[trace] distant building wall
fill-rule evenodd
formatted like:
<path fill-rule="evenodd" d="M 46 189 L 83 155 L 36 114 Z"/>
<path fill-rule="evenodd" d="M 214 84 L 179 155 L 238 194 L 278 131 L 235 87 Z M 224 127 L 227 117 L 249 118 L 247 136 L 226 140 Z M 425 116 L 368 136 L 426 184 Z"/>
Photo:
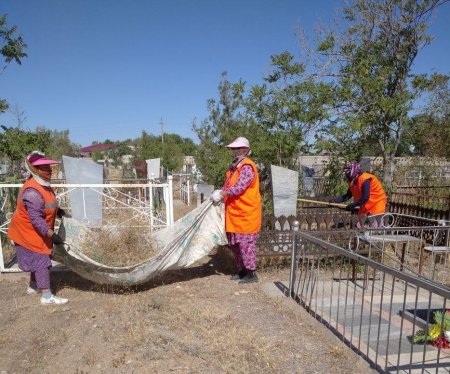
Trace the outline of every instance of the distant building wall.
<path fill-rule="evenodd" d="M 404 168 L 408 168 L 412 171 L 417 170 L 422 168 L 433 167 L 440 177 L 446 178 L 450 178 L 450 161 L 443 159 L 437 159 L 422 157 L 395 157 L 395 163 L 396 169 Z M 307 156 L 303 155 L 298 157 L 298 162 L 304 175 L 308 177 L 318 177 L 326 175 L 326 169 L 330 162 L 330 156 Z M 369 171 L 382 170 L 383 162 L 382 157 L 363 157 L 360 161 L 363 171 Z"/>

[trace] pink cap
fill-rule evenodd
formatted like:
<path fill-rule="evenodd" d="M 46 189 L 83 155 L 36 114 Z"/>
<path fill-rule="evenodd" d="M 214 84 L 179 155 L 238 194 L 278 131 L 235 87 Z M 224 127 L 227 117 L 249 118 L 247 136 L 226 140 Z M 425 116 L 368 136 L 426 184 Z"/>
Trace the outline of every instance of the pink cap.
<path fill-rule="evenodd" d="M 58 164 L 61 162 L 54 160 L 52 160 L 47 158 L 43 155 L 38 153 L 32 153 L 32 154 L 28 156 L 28 160 L 31 165 L 36 166 L 45 165 Z"/>
<path fill-rule="evenodd" d="M 233 142 L 226 146 L 228 148 L 250 148 L 249 140 L 244 137 L 237 137 Z"/>

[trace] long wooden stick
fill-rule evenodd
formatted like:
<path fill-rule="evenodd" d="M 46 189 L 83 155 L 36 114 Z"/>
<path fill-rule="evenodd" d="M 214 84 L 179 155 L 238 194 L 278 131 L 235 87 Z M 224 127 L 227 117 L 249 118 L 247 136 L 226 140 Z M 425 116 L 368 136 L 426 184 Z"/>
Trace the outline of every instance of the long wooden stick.
<path fill-rule="evenodd" d="M 300 199 L 296 199 L 299 201 L 313 203 L 321 205 L 325 205 L 333 207 L 341 208 L 345 208 L 346 206 L 346 204 L 335 203 L 331 203 L 329 202 L 312 200 L 304 199 L 298 198 Z"/>

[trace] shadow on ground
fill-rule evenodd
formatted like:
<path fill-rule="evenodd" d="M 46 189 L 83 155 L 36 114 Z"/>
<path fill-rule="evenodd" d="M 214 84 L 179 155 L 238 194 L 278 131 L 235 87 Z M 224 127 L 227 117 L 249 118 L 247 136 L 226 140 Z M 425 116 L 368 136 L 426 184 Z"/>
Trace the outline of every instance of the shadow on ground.
<path fill-rule="evenodd" d="M 192 266 L 188 268 L 167 271 L 162 274 L 156 276 L 151 280 L 143 284 L 134 286 L 117 286 L 97 284 L 89 280 L 83 278 L 79 275 L 71 271 L 53 271 L 51 277 L 52 288 L 57 292 L 65 288 L 73 288 L 85 291 L 91 291 L 114 294 L 120 294 L 142 292 L 163 285 L 168 285 L 173 283 L 186 282 L 198 278 L 203 278 L 218 274 L 232 274 L 235 272 L 233 262 L 231 255 L 226 247 L 219 247 Z"/>

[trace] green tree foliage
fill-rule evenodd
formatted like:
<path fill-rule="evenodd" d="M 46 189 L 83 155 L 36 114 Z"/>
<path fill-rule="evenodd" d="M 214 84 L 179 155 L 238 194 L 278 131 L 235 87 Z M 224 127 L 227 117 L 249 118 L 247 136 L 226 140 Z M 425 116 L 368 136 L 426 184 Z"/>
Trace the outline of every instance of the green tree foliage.
<path fill-rule="evenodd" d="M 0 139 L 0 152 L 5 155 L 12 161 L 16 161 L 23 160 L 24 157 L 33 151 L 38 150 L 45 151 L 50 141 L 51 134 L 49 130 L 43 129 L 39 129 L 34 132 L 32 131 L 23 130 L 17 127 L 9 127 L 1 126 L 2 132 Z"/>
<path fill-rule="evenodd" d="M 272 164 L 292 169 L 296 167 L 297 157 L 300 152 L 307 152 L 309 147 L 305 139 L 314 131 L 327 116 L 326 105 L 326 99 L 329 86 L 315 82 L 310 78 L 306 77 L 304 73 L 304 65 L 294 62 L 294 56 L 287 52 L 271 56 L 272 64 L 272 72 L 266 77 L 264 85 L 254 85 L 245 101 L 247 112 L 250 119 L 250 132 L 254 145 L 254 152 L 257 156 L 258 161 L 267 165 Z"/>
<path fill-rule="evenodd" d="M 231 155 L 225 146 L 238 136 L 243 136 L 249 139 L 252 150 L 252 157 L 261 167 L 263 184 L 267 177 L 268 166 L 272 164 L 294 169 L 299 151 L 304 151 L 308 148 L 304 138 L 326 117 L 327 112 L 324 108 L 323 101 L 328 86 L 316 83 L 304 76 L 304 66 L 294 62 L 294 58 L 288 51 L 278 55 L 271 56 L 271 72 L 264 79 L 264 84 L 252 86 L 247 92 L 244 82 L 231 83 L 224 72 L 218 88 L 218 101 L 212 99 L 208 101 L 209 116 L 199 125 L 194 124 L 194 129 L 200 140 L 196 161 L 207 182 L 219 187 L 223 182 L 225 173 L 231 160 Z"/>
<path fill-rule="evenodd" d="M 10 174 L 14 175 L 18 175 L 20 163 L 24 160 L 25 156 L 35 150 L 46 151 L 51 139 L 51 131 L 44 129 L 39 129 L 34 132 L 20 129 L 19 127 L 12 127 L 0 126 L 1 130 L 0 143 L 0 153 L 6 157 L 10 163 L 11 169 Z"/>
<path fill-rule="evenodd" d="M 0 69 L 0 74 L 4 71 L 9 64 L 13 61 L 20 65 L 23 58 L 27 57 L 26 53 L 24 52 L 27 46 L 24 42 L 21 35 L 17 36 L 17 26 L 7 27 L 7 15 L 0 16 L 0 52 L 2 56 L 3 60 L 3 65 Z M 5 99 L 0 99 L 0 113 L 5 112 L 8 108 L 8 104 Z"/>
<path fill-rule="evenodd" d="M 161 164 L 165 170 L 172 172 L 176 172 L 181 170 L 185 156 L 194 154 L 196 150 L 196 146 L 192 139 L 182 137 L 176 134 L 164 134 L 163 137 L 150 134 L 143 130 L 141 137 L 135 140 L 136 148 L 136 158 L 142 160 L 157 158 L 161 158 Z"/>
<path fill-rule="evenodd" d="M 207 106 L 210 115 L 198 125 L 194 123 L 193 128 L 199 138 L 200 142 L 196 155 L 196 163 L 203 175 L 206 182 L 220 187 L 223 183 L 224 176 L 231 160 L 230 152 L 224 147 L 230 143 L 238 136 L 246 136 L 252 143 L 251 130 L 247 126 L 247 119 L 244 109 L 244 96 L 245 83 L 242 81 L 232 84 L 227 78 L 227 74 L 223 72 L 222 79 L 218 86 L 219 94 L 218 100 L 212 99 L 208 100 Z"/>
<path fill-rule="evenodd" d="M 49 143 L 45 147 L 45 152 L 47 156 L 53 159 L 57 160 L 61 160 L 63 155 L 74 157 L 78 157 L 79 153 L 80 146 L 76 144 L 71 141 L 69 135 L 70 135 L 69 130 L 48 130 L 44 127 L 38 127 L 36 131 L 43 131 L 41 132 L 49 131 Z"/>
<path fill-rule="evenodd" d="M 99 151 L 93 151 L 91 155 L 91 159 L 95 162 L 96 162 L 103 159 L 104 157 L 103 152 Z"/>
<path fill-rule="evenodd" d="M 397 154 L 406 128 L 411 124 L 410 112 L 413 105 L 414 93 L 411 83 L 411 67 L 419 51 L 433 39 L 427 34 L 428 21 L 431 13 L 446 0 L 381 0 L 356 0 L 353 5 L 344 10 L 344 17 L 348 26 L 342 32 L 330 32 L 317 47 L 317 53 L 325 62 L 324 66 L 331 67 L 324 79 L 335 94 L 335 105 L 330 112 L 330 121 L 323 131 L 320 145 L 332 153 L 349 158 L 358 158 L 368 152 L 383 157 L 384 181 L 389 184 L 392 180 L 394 165 L 394 158 Z"/>
<path fill-rule="evenodd" d="M 128 155 L 132 155 L 133 154 L 133 150 L 130 146 L 128 141 L 124 141 L 122 142 L 118 142 L 116 143 L 117 147 L 106 152 L 107 153 L 107 157 L 112 159 L 114 163 L 115 167 L 122 164 L 122 156 Z M 109 143 L 105 143 L 103 144 L 107 144 Z M 111 143 L 108 144 L 112 144 L 112 141 Z"/>
<path fill-rule="evenodd" d="M 448 83 L 449 77 L 438 76 L 438 80 L 434 79 L 435 83 L 427 88 L 430 93 L 429 99 L 427 104 L 419 114 L 413 117 L 412 123 L 405 136 L 405 145 L 412 154 L 420 156 L 443 158 L 450 159 L 450 91 Z"/>

